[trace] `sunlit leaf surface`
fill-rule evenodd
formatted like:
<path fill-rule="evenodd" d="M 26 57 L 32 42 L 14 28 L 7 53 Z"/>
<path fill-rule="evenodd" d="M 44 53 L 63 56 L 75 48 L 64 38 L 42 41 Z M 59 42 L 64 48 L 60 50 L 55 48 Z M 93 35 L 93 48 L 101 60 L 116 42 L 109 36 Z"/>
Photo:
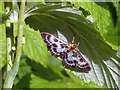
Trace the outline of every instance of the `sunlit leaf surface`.
<path fill-rule="evenodd" d="M 117 8 L 119 4 L 117 3 L 114 4 L 117 6 L 115 10 L 116 10 L 116 14 L 115 11 L 111 12 L 110 11 L 110 7 L 108 6 L 109 2 L 108 4 L 104 2 L 74 2 L 74 1 L 75 0 L 71 0 L 73 1 L 72 3 L 77 7 L 79 8 L 80 7 L 84 9 L 91 14 L 93 19 L 94 19 L 94 21 L 97 25 L 99 29 L 98 30 L 104 38 L 106 38 L 109 43 L 109 45 L 116 50 L 119 48 L 117 47 L 120 43 L 120 42 L 118 42 L 119 37 L 120 39 L 120 35 L 118 33 L 119 31 L 118 26 L 118 22 L 116 26 L 114 26 L 113 18 L 115 18 L 117 17 L 112 17 L 112 15 L 116 15 L 117 13 L 118 17 L 117 18 L 119 18 L 119 11 L 117 11 Z M 114 8 L 113 6 L 112 11 Z M 110 3 L 112 3 L 111 1 Z"/>
<path fill-rule="evenodd" d="M 36 62 L 41 64 L 45 66 L 48 64 L 47 57 L 48 59 L 48 52 L 46 46 L 45 48 L 45 43 L 43 41 L 39 32 L 40 31 L 34 31 L 34 30 L 29 28 L 29 26 L 26 26 L 24 32 L 25 30 L 24 34 L 25 32 L 25 41 L 26 39 L 25 44 L 23 47 L 23 50 L 24 54 L 30 58 L 32 60 L 36 61 Z M 44 50 L 44 54 L 43 52 Z"/>
<path fill-rule="evenodd" d="M 112 49 L 105 41 L 101 36 L 94 24 L 84 18 L 84 17 L 77 13 L 77 14 L 65 11 L 61 10 L 60 11 L 61 6 L 46 6 L 35 9 L 33 9 L 27 13 L 25 14 L 29 16 L 29 17 L 26 18 L 26 23 L 30 25 L 30 27 L 34 28 L 36 30 L 44 31 L 55 34 L 57 30 L 61 32 L 62 34 L 66 36 L 70 43 L 72 41 L 72 37 L 75 36 L 76 40 L 76 42 L 80 42 L 79 48 L 80 50 L 89 62 L 91 66 L 92 70 L 89 73 L 73 72 L 74 73 L 85 80 L 87 82 L 93 81 L 94 82 L 99 85 L 103 85 L 104 84 L 108 86 L 106 87 L 113 88 L 117 88 L 119 87 L 118 82 L 118 77 L 120 77 L 120 74 L 118 73 L 120 69 L 120 65 L 118 63 L 118 59 L 116 56 L 116 51 L 112 50 Z M 31 31 L 27 30 L 25 31 L 26 35 L 26 44 L 25 51 L 24 51 L 26 54 L 30 59 L 34 59 L 34 61 L 38 62 L 43 65 L 44 65 L 47 59 L 43 57 L 47 54 L 45 50 L 47 49 L 43 50 L 45 48 L 45 44 L 43 42 L 41 38 L 39 42 L 38 42 L 36 37 L 38 37 L 38 32 L 34 36 L 34 32 L 36 31 Z M 32 76 L 33 79 L 30 82 L 32 87 L 39 86 L 32 83 L 38 79 L 39 78 L 33 75 Z M 53 81 L 49 82 L 40 78 L 39 79 L 38 83 L 40 84 L 42 80 L 43 82 L 44 83 L 49 84 Z M 40 76 L 41 74 L 37 75 Z M 28 15 L 33 15 L 31 16 Z"/>
<path fill-rule="evenodd" d="M 0 8 L 1 6 L 0 11 L 0 69 L 2 69 L 6 64 L 6 37 L 5 24 L 3 24 L 1 23 L 5 21 L 5 18 L 7 18 L 7 15 L 4 14 L 3 16 L 3 13 L 4 9 L 3 11 L 4 7 L 3 9 L 4 4 L 1 2 L 0 3 Z M 4 19 L 4 20 L 3 21 L 3 19 Z"/>

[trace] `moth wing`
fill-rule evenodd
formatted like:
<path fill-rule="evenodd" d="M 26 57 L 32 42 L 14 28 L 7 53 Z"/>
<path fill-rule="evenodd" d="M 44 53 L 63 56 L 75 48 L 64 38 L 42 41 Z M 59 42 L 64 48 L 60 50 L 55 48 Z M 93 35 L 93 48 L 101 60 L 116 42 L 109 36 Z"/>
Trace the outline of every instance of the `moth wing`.
<path fill-rule="evenodd" d="M 63 34 L 58 31 L 57 32 L 57 37 L 61 40 L 66 41 L 64 42 L 68 43 L 67 39 Z"/>
<path fill-rule="evenodd" d="M 57 57 L 61 57 L 61 56 L 65 51 L 66 53 L 67 47 L 66 49 L 67 45 L 67 42 L 63 41 L 56 37 L 48 33 L 44 32 L 41 33 L 41 34 L 44 40 L 47 44 L 48 49 L 49 49 L 52 54 L 53 55 Z"/>
<path fill-rule="evenodd" d="M 71 51 L 67 51 L 68 49 L 68 43 L 50 34 L 45 32 L 42 32 L 41 34 L 44 40 L 47 44 L 47 46 L 52 55 L 56 56 L 57 57 L 61 57 L 59 58 L 63 59 L 63 64 L 67 67 L 71 67 L 77 69 L 81 71 L 85 71 L 86 72 L 90 71 L 90 69 L 91 69 L 89 64 L 88 63 L 83 57 L 78 48 L 72 49 Z"/>
<path fill-rule="evenodd" d="M 63 64 L 69 68 L 70 67 L 74 68 L 78 70 L 87 72 L 91 70 L 89 69 L 91 69 L 89 64 L 88 63 L 83 57 L 81 53 L 80 54 L 79 50 L 75 50 L 77 49 L 73 50 L 72 50 L 66 54 L 66 58 L 63 59 Z"/>

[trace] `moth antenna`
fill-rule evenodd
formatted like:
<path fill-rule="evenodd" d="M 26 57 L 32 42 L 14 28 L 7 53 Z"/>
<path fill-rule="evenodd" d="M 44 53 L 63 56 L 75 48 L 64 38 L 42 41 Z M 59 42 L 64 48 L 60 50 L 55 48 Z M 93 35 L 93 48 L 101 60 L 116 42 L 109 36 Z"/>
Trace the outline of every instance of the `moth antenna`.
<path fill-rule="evenodd" d="M 75 35 L 72 40 L 72 43 L 74 43 L 75 39 Z"/>
<path fill-rule="evenodd" d="M 78 42 L 77 47 L 79 46 L 80 42 Z"/>

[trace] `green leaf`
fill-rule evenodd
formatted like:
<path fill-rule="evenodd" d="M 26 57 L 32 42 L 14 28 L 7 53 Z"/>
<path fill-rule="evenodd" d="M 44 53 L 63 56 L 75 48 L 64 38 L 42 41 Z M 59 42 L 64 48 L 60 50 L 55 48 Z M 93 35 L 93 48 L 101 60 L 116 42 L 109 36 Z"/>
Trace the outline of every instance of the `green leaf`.
<path fill-rule="evenodd" d="M 105 37 L 107 40 L 108 42 L 109 40 L 109 44 L 113 44 L 110 46 L 113 46 L 114 50 L 115 48 L 117 51 L 118 47 L 119 44 L 120 46 L 120 41 L 119 40 L 120 36 L 119 31 L 120 33 L 120 29 L 118 28 L 119 26 L 119 22 L 120 18 L 119 20 L 120 16 L 119 17 L 120 12 L 118 11 L 118 7 L 120 7 L 119 3 L 117 2 L 118 3 L 114 3 L 114 7 L 116 11 L 117 17 L 117 23 L 115 27 L 112 20 L 110 23 L 109 21 L 110 25 L 108 27 L 108 31 Z M 117 48 L 117 49 L 116 49 L 115 45 L 116 47 L 117 45 Z"/>
<path fill-rule="evenodd" d="M 1 12 L 2 14 L 4 10 L 2 9 L 4 9 L 3 6 L 4 5 L 1 1 L 0 4 L 0 8 L 1 6 L 0 11 L 0 68 L 1 70 L 6 64 L 6 30 L 5 32 L 6 28 L 5 30 L 5 24 L 3 24 L 1 23 L 3 20 L 1 18 L 5 17 L 5 16 L 1 14 Z"/>
<path fill-rule="evenodd" d="M 84 8 L 86 11 L 90 12 L 97 25 L 99 29 L 98 29 L 101 34 L 101 35 L 105 35 L 107 32 L 107 30 L 106 30 L 109 24 L 110 19 L 108 18 L 110 18 L 110 14 L 109 11 L 98 5 L 93 2 L 78 2 L 80 3 L 76 2 L 73 1 L 72 3 L 76 5 L 75 6 L 79 8 L 80 7 Z M 101 4 L 103 5 L 107 8 L 108 8 L 106 4 L 106 3 Z"/>
<path fill-rule="evenodd" d="M 35 2 L 28 2 L 30 1 L 26 2 L 27 7 L 24 9 L 29 10 L 29 8 L 31 8 L 37 5 L 37 4 L 43 5 L 41 4 L 45 5 L 44 0 L 38 0 Z M 39 2 L 40 3 L 38 3 L 38 2 Z"/>
<path fill-rule="evenodd" d="M 118 39 L 120 36 L 118 34 L 118 24 L 115 28 L 112 18 L 112 15 L 110 15 L 114 13 L 110 12 L 109 8 L 106 2 L 74 2 L 74 0 L 73 1 L 72 3 L 78 8 L 81 7 L 87 11 L 90 12 L 90 13 L 95 21 L 95 24 L 96 22 L 98 28 L 99 28 L 98 30 L 103 37 L 108 41 L 109 45 L 116 50 L 119 48 L 117 47 L 119 43 L 118 44 Z"/>
<path fill-rule="evenodd" d="M 113 49 L 117 50 L 119 45 L 120 45 L 119 39 L 120 37 L 119 33 L 120 31 L 117 26 L 113 28 L 112 25 L 109 27 L 108 26 L 109 31 L 107 31 L 107 33 L 105 37 L 108 42 L 109 42 L 110 46 L 112 46 Z"/>
<path fill-rule="evenodd" d="M 63 70 L 59 70 L 60 68 L 61 67 L 57 67 L 55 68 L 59 71 L 56 72 L 54 68 L 54 70 L 51 69 L 52 65 L 54 66 L 53 67 L 55 66 L 54 63 L 50 65 L 51 67 L 46 67 L 48 68 L 43 67 L 42 65 L 37 63 L 34 61 L 32 61 L 25 56 L 23 55 L 21 59 L 19 72 L 14 84 L 14 88 L 94 88 L 92 87 L 97 88 L 104 88 L 100 86 L 99 86 L 92 82 L 91 82 L 88 84 L 83 81 L 85 80 L 83 80 L 78 77 L 77 77 L 73 74 L 69 72 L 67 72 Z M 57 61 L 59 60 L 54 60 L 54 56 L 50 61 L 52 60 Z"/>
<path fill-rule="evenodd" d="M 76 42 L 80 42 L 79 49 L 81 53 L 85 56 L 86 60 L 88 60 L 92 69 L 89 73 L 73 72 L 74 74 L 78 75 L 82 78 L 87 82 L 93 81 L 94 82 L 99 85 L 103 85 L 103 84 L 107 85 L 108 88 L 117 88 L 119 87 L 117 77 L 120 77 L 120 73 L 116 72 L 120 70 L 120 66 L 118 63 L 118 59 L 116 55 L 116 51 L 114 50 L 108 45 L 99 32 L 103 33 L 105 34 L 104 30 L 102 31 L 97 30 L 96 25 L 85 19 L 86 18 L 77 13 L 78 10 L 76 10 L 76 13 L 75 13 L 68 11 L 64 8 L 65 10 L 64 10 L 60 8 L 56 10 L 56 6 L 52 6 L 52 10 L 47 8 L 48 6 L 45 7 L 49 10 L 46 10 L 44 13 L 44 9 L 39 11 L 41 11 L 42 12 L 37 12 L 41 8 L 38 8 L 38 10 L 33 11 L 37 13 L 38 14 L 35 14 L 31 12 L 31 15 L 34 15 L 27 18 L 26 19 L 26 23 L 27 23 L 33 28 L 41 30 L 39 31 L 44 31 L 52 33 L 54 32 L 55 33 L 57 29 L 59 31 L 66 36 L 69 41 L 72 41 L 72 37 L 75 36 L 76 40 Z M 101 21 L 99 21 L 101 16 L 100 15 L 98 20 L 99 22 L 96 21 L 97 24 L 101 24 L 98 26 L 101 28 L 108 26 L 108 23 L 104 22 L 106 23 L 102 26 Z M 106 10 L 101 9 L 99 6 L 97 9 L 104 12 Z M 105 17 L 108 19 L 109 15 L 107 14 Z M 92 4 L 87 4 L 88 6 Z M 53 9 L 54 7 L 54 11 Z"/>
<path fill-rule="evenodd" d="M 5 35 L 6 37 L 5 33 L 6 34 L 5 30 L 5 26 L 6 25 L 2 24 L 0 26 L 0 47 L 1 45 L 0 50 L 0 68 L 1 70 L 3 66 L 4 67 L 6 64 L 6 39 Z"/>
<path fill-rule="evenodd" d="M 48 53 L 45 43 L 44 43 L 42 38 L 39 32 L 40 31 L 35 31 L 32 29 L 28 27 L 30 26 L 25 26 L 24 34 L 25 36 L 26 41 L 24 47 L 23 45 L 23 50 L 24 54 L 32 60 L 36 61 L 38 63 L 43 64 L 41 65 L 46 66 L 48 62 L 47 60 L 48 58 Z M 44 54 L 43 52 L 44 50 Z"/>
<path fill-rule="evenodd" d="M 37 63 L 34 61 L 32 61 L 27 57 L 23 55 L 22 54 L 20 65 L 18 76 L 16 78 L 14 84 L 14 88 L 91 88 L 92 90 L 93 86 L 95 88 L 105 88 L 105 86 L 99 86 L 94 83 L 95 82 L 90 82 L 89 84 L 83 81 L 85 80 L 81 79 L 70 72 L 66 72 L 63 68 L 62 70 L 60 66 L 63 66 L 59 63 L 59 60 L 58 60 L 54 57 L 49 58 L 49 63 L 47 68 L 43 67 L 41 64 Z M 54 70 L 53 68 L 54 66 Z M 54 63 L 56 64 L 53 64 Z"/>
<path fill-rule="evenodd" d="M 89 89 L 94 87 L 95 88 L 103 88 L 92 83 L 88 84 L 85 84 L 83 80 L 82 82 L 82 80 L 78 82 L 74 82 L 68 79 L 69 80 L 64 80 L 66 79 L 62 80 L 50 81 L 37 77 L 33 74 L 31 74 L 32 81 L 31 79 L 30 83 L 30 87 L 33 88 L 89 88 Z"/>
<path fill-rule="evenodd" d="M 31 71 L 31 67 L 27 64 L 27 60 L 30 61 L 30 59 L 23 54 L 22 55 L 20 63 L 19 70 L 17 77 L 15 79 L 14 84 L 14 88 L 25 88 L 29 87 L 29 82 L 30 78 L 29 74 L 33 71 Z"/>

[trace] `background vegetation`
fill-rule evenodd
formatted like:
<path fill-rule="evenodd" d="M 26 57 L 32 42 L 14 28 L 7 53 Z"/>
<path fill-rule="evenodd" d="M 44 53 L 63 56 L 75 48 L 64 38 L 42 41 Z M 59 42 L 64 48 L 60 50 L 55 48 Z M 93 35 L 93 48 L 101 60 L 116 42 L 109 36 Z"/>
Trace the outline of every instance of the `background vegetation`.
<path fill-rule="evenodd" d="M 74 0 L 70 0 L 70 2 L 55 2 L 57 3 L 49 2 L 32 2 L 20 3 L 14 2 L 0 2 L 0 46 L 1 44 L 0 51 L 0 68 L 2 73 L 1 75 L 2 83 L 3 83 L 1 87 L 6 88 L 90 88 L 120 88 L 118 79 L 120 78 L 119 69 L 120 71 L 120 65 L 118 60 L 119 54 L 117 54 L 118 47 L 120 43 L 118 40 L 120 36 L 118 32 L 119 32 L 118 26 L 120 21 L 120 14 L 119 10 L 120 6 L 118 2 L 74 2 Z M 79 49 L 91 66 L 92 70 L 88 73 L 72 71 L 68 69 L 65 69 L 60 60 L 51 55 L 47 48 L 45 43 L 42 38 L 40 32 L 48 32 L 55 35 L 57 30 L 64 35 L 70 43 L 75 34 L 76 42 L 80 42 Z M 25 38 L 25 44 L 22 43 L 23 35 Z"/>

